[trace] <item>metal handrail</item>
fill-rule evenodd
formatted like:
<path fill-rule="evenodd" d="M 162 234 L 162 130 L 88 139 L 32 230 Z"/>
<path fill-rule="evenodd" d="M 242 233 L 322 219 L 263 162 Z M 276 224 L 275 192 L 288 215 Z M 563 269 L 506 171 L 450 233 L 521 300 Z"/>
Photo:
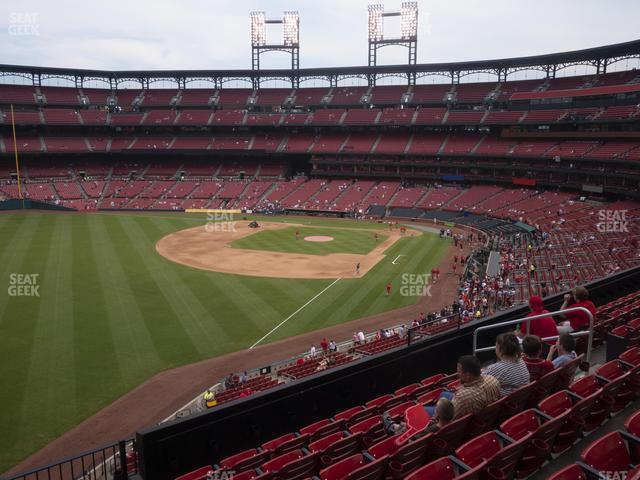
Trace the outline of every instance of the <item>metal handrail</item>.
<path fill-rule="evenodd" d="M 547 317 L 553 317 L 573 312 L 580 311 L 586 313 L 589 318 L 589 327 L 587 331 L 570 332 L 575 337 L 588 336 L 588 341 L 586 357 L 586 362 L 589 363 L 592 349 L 594 315 L 589 310 L 583 307 L 573 307 L 568 309 L 545 313 L 519 319 L 502 322 L 495 324 L 478 327 L 474 332 L 473 341 L 473 355 L 479 352 L 494 351 L 496 346 L 478 348 L 477 342 L 478 338 L 478 332 L 496 329 L 516 324 L 526 323 L 526 334 L 530 333 L 530 325 L 531 321 Z M 554 340 L 560 338 L 557 336 L 546 337 L 540 340 Z"/>

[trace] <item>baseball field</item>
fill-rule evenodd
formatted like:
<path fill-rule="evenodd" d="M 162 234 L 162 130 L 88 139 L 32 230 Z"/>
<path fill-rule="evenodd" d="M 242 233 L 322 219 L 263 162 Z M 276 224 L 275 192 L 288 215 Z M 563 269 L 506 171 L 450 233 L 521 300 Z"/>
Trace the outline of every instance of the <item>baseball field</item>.
<path fill-rule="evenodd" d="M 0 214 L 0 273 L 4 286 L 0 301 L 0 470 L 4 471 L 160 371 L 397 308 L 413 304 L 418 298 L 399 294 L 403 275 L 426 273 L 439 263 L 449 244 L 436 235 L 409 230 L 404 236 L 378 223 L 314 218 L 257 217 L 213 225 L 202 214 L 83 213 L 29 213 Z M 254 218 L 265 226 L 248 230 L 247 223 Z M 393 283 L 392 295 L 385 295 L 385 284 Z M 323 241 L 309 241 L 306 237 L 320 237 Z"/>

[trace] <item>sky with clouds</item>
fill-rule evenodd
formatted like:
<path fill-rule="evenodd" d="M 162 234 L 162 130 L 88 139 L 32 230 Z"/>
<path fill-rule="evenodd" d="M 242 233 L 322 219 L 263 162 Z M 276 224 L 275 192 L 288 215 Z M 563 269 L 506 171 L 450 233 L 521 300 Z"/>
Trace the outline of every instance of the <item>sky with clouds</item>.
<path fill-rule="evenodd" d="M 367 4 L 382 2 L 387 10 L 399 9 L 401 0 L 289 0 L 157 0 L 151 1 L 113 0 L 108 3 L 82 0 L 6 0 L 0 3 L 0 63 L 11 64 L 107 69 L 221 69 L 250 68 L 249 13 L 253 10 L 265 10 L 268 17 L 279 17 L 285 9 L 300 11 L 301 67 L 365 65 L 367 56 Z M 539 54 L 585 48 L 633 40 L 639 37 L 640 2 L 635 0 L 459 0 L 420 0 L 419 5 L 418 63 L 473 60 Z M 398 46 L 380 50 L 379 63 L 405 63 L 407 50 Z M 285 54 L 273 53 L 262 57 L 263 68 L 285 68 L 290 60 Z M 399 32 L 399 22 L 390 19 L 385 28 L 388 33 Z M 280 40 L 280 33 L 269 28 L 268 40 Z"/>

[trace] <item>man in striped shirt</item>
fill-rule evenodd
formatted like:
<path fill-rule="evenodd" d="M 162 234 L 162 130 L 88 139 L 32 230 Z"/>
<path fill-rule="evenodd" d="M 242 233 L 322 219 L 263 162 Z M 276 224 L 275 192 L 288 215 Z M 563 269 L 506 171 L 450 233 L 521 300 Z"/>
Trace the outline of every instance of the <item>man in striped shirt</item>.
<path fill-rule="evenodd" d="M 496 354 L 498 361 L 485 369 L 485 375 L 490 375 L 496 378 L 500 384 L 500 394 L 504 396 L 508 395 L 514 391 L 530 382 L 530 375 L 527 366 L 521 358 L 521 349 L 520 344 L 515 334 L 511 333 L 505 333 L 498 336 L 496 343 Z"/>

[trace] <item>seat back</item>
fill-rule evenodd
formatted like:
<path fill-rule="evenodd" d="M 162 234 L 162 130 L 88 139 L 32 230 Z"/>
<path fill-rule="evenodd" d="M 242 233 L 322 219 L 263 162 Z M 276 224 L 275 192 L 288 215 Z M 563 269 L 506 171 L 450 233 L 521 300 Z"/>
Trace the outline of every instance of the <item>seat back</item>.
<path fill-rule="evenodd" d="M 493 478 L 509 479 L 513 478 L 518 464 L 523 454 L 524 450 L 529 443 L 529 438 L 527 437 L 507 445 L 496 453 L 492 458 L 488 460 L 485 469 Z M 500 475 L 496 473 L 500 471 Z"/>
<path fill-rule="evenodd" d="M 386 455 L 392 455 L 396 453 L 399 449 L 399 445 L 396 443 L 398 439 L 399 435 L 395 435 L 387 438 L 369 447 L 368 451 L 371 456 L 375 458 L 380 458 Z"/>
<path fill-rule="evenodd" d="M 337 432 L 322 438 L 314 442 L 311 442 L 307 447 L 309 451 L 314 452 L 319 452 L 321 453 L 333 444 L 343 438 L 342 432 Z"/>
<path fill-rule="evenodd" d="M 613 360 L 606 363 L 597 369 L 596 373 L 601 376 L 609 380 L 614 380 L 625 375 L 626 371 L 622 367 L 618 360 Z"/>
<path fill-rule="evenodd" d="M 319 458 L 318 453 L 312 453 L 295 459 L 281 467 L 275 474 L 279 480 L 301 480 L 309 477 L 313 475 L 317 469 Z"/>
<path fill-rule="evenodd" d="M 231 467 L 226 467 L 237 473 L 240 473 L 244 471 L 257 468 L 270 458 L 273 456 L 273 452 L 269 450 L 262 450 L 264 451 L 258 452 L 251 456 L 237 462 Z"/>
<path fill-rule="evenodd" d="M 470 467 L 474 467 L 490 459 L 502 449 L 499 437 L 494 430 L 483 434 L 467 442 L 455 450 L 455 453 L 458 458 Z"/>
<path fill-rule="evenodd" d="M 300 449 L 298 449 L 284 454 L 274 458 L 262 464 L 261 469 L 266 473 L 271 473 L 280 471 L 285 465 L 289 463 L 299 459 L 305 456 L 304 452 Z"/>
<path fill-rule="evenodd" d="M 628 432 L 637 437 L 640 437 L 640 410 L 628 417 L 624 424 L 625 427 Z"/>
<path fill-rule="evenodd" d="M 331 463 L 344 459 L 359 451 L 362 447 L 363 437 L 360 432 L 337 441 L 328 447 L 322 454 L 322 461 L 324 462 L 329 458 Z"/>
<path fill-rule="evenodd" d="M 573 403 L 567 392 L 563 391 L 559 391 L 539 403 L 538 408 L 544 413 L 552 417 L 556 417 L 571 410 L 573 406 Z"/>
<path fill-rule="evenodd" d="M 425 386 L 430 385 L 436 385 L 446 376 L 443 374 L 437 374 L 422 380 L 420 383 Z"/>
<path fill-rule="evenodd" d="M 566 364 L 559 369 L 559 377 L 557 382 L 555 386 L 555 390 L 562 390 L 567 388 L 573 381 L 576 372 L 579 366 L 582 362 L 585 354 L 581 354 Z"/>
<path fill-rule="evenodd" d="M 627 471 L 631 462 L 630 455 L 622 436 L 619 432 L 615 431 L 609 433 L 598 439 L 588 446 L 581 454 L 582 461 L 591 467 L 599 471 Z"/>
<path fill-rule="evenodd" d="M 473 416 L 472 414 L 468 414 L 453 421 L 433 434 L 433 440 L 435 456 L 442 456 L 451 454 L 462 443 L 469 425 Z"/>
<path fill-rule="evenodd" d="M 425 405 L 432 404 L 436 402 L 439 398 L 442 392 L 446 390 L 440 387 L 423 394 L 418 397 L 418 403 Z"/>
<path fill-rule="evenodd" d="M 364 408 L 363 406 L 356 406 L 341 412 L 335 415 L 334 418 L 336 420 L 341 420 L 350 421 L 353 416 L 359 412 L 360 412 L 365 409 Z"/>
<path fill-rule="evenodd" d="M 505 408 L 503 413 L 498 415 L 504 418 L 512 417 L 511 416 L 522 411 L 526 405 L 534 386 L 532 382 L 517 389 L 508 395 L 505 402 L 504 407 Z"/>
<path fill-rule="evenodd" d="M 547 480 L 587 480 L 587 476 L 580 466 L 576 464 L 571 464 L 548 477 Z"/>
<path fill-rule="evenodd" d="M 561 369 L 556 369 L 539 378 L 533 385 L 528 404 L 530 406 L 534 406 L 536 405 L 550 394 L 556 391 L 556 385 L 558 384 L 560 377 Z"/>
<path fill-rule="evenodd" d="M 497 425 L 498 418 L 506 403 L 508 397 L 503 397 L 498 400 L 488 405 L 478 412 L 473 415 L 471 426 L 467 433 L 467 437 L 469 438 L 492 429 Z"/>
<path fill-rule="evenodd" d="M 220 461 L 220 466 L 227 469 L 234 469 L 237 463 L 250 458 L 257 454 L 258 450 L 254 448 L 241 452 L 226 458 Z"/>
<path fill-rule="evenodd" d="M 204 466 L 197 469 L 182 475 L 174 480 L 207 480 L 207 475 L 214 471 L 211 466 Z"/>
<path fill-rule="evenodd" d="M 403 476 L 423 464 L 427 456 L 427 452 L 431 448 L 432 442 L 432 435 L 426 435 L 414 441 L 408 442 L 406 443 L 390 457 L 389 467 L 395 473 L 401 473 Z"/>
<path fill-rule="evenodd" d="M 343 479 L 351 472 L 355 470 L 364 464 L 364 456 L 360 453 L 358 453 L 337 462 L 330 466 L 321 470 L 319 476 L 321 480 L 339 480 Z"/>
<path fill-rule="evenodd" d="M 587 397 L 599 391 L 601 387 L 596 376 L 594 375 L 587 375 L 574 382 L 569 386 L 569 390 L 578 395 L 582 397 Z"/>
<path fill-rule="evenodd" d="M 457 467 L 448 456 L 444 456 L 425 465 L 417 470 L 404 479 L 407 480 L 428 480 L 432 479 L 445 480 L 452 480 L 457 477 Z"/>
<path fill-rule="evenodd" d="M 387 471 L 389 457 L 385 456 L 363 465 L 350 473 L 345 478 L 345 480 L 383 480 Z"/>
<path fill-rule="evenodd" d="M 533 409 L 529 409 L 522 412 L 501 423 L 499 427 L 501 431 L 514 440 L 518 440 L 536 431 L 540 428 L 540 423 L 539 418 Z"/>
<path fill-rule="evenodd" d="M 624 352 L 617 358 L 624 361 L 633 365 L 640 365 L 640 347 L 635 347 L 628 349 Z"/>
<path fill-rule="evenodd" d="M 371 400 L 366 403 L 366 407 L 370 407 L 374 406 L 377 407 L 381 405 L 387 401 L 393 398 L 393 395 L 389 394 L 384 395 Z"/>

